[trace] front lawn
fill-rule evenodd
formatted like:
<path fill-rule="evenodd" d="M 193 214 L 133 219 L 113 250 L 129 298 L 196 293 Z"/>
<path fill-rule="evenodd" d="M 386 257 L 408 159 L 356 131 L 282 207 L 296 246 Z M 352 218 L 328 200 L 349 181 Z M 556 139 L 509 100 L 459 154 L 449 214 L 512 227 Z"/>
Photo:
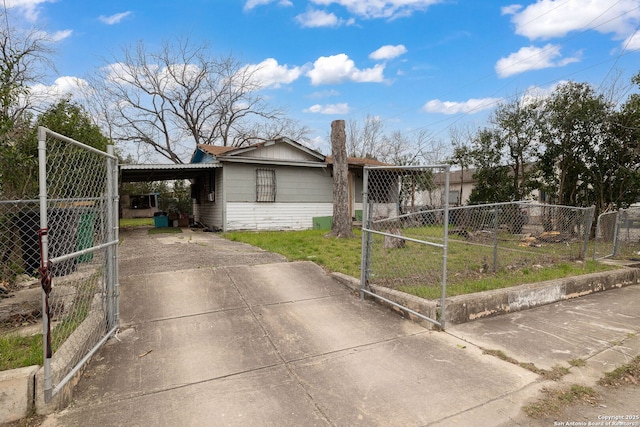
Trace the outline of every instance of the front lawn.
<path fill-rule="evenodd" d="M 503 250 L 500 254 L 501 267 L 494 272 L 487 264 L 492 251 L 483 246 L 471 245 L 461 241 L 450 239 L 447 266 L 447 296 L 453 296 L 590 273 L 609 270 L 613 267 L 590 260 L 585 262 L 557 259 L 554 255 L 555 247 L 531 248 L 535 261 L 527 260 L 525 251 L 511 252 Z M 342 273 L 359 278 L 361 262 L 361 230 L 354 230 L 356 239 L 338 239 L 326 236 L 327 230 L 305 230 L 300 231 L 242 232 L 229 232 L 222 235 L 229 240 L 244 242 L 284 256 L 290 261 L 305 260 L 313 261 L 329 271 Z M 371 282 L 428 299 L 440 298 L 442 256 L 440 250 L 408 241 L 403 248 L 384 249 L 379 240 L 374 246 L 372 257 L 373 264 Z M 540 259 L 546 259 L 545 263 L 538 263 Z"/>

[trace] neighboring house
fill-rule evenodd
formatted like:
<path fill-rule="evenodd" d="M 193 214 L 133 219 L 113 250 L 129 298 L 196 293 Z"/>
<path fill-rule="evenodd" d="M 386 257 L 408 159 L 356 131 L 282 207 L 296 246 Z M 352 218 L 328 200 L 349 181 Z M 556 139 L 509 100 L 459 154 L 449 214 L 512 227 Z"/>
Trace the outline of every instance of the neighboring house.
<path fill-rule="evenodd" d="M 120 196 L 119 204 L 120 206 L 120 218 L 148 218 L 153 217 L 155 213 L 159 211 L 158 206 L 158 193 L 150 193 L 152 194 L 136 195 L 130 195 L 124 194 Z"/>
<path fill-rule="evenodd" d="M 450 206 L 458 206 L 467 205 L 472 191 L 477 184 L 478 180 L 472 176 L 476 173 L 476 169 L 468 169 L 451 171 L 449 178 L 449 202 Z M 535 200 L 543 203 L 547 203 L 547 197 L 545 193 L 534 189 L 525 200 Z M 510 171 L 508 176 L 513 176 L 512 172 Z"/>
<path fill-rule="evenodd" d="M 449 181 L 449 204 L 452 206 L 457 206 L 466 205 L 473 189 L 477 183 L 477 180 L 473 176 L 475 169 L 469 169 L 465 168 L 464 170 L 456 170 L 450 172 Z"/>
<path fill-rule="evenodd" d="M 236 230 L 265 230 L 310 229 L 314 227 L 314 219 L 331 217 L 333 212 L 333 192 L 332 159 L 287 138 L 281 138 L 243 147 L 229 147 L 206 145 L 198 145 L 190 164 L 206 164 L 211 166 L 193 180 L 192 195 L 194 202 L 194 219 L 210 227 L 225 231 Z M 386 165 L 373 159 L 349 158 L 349 193 L 351 217 L 358 218 L 362 208 L 363 170 L 365 165 Z"/>

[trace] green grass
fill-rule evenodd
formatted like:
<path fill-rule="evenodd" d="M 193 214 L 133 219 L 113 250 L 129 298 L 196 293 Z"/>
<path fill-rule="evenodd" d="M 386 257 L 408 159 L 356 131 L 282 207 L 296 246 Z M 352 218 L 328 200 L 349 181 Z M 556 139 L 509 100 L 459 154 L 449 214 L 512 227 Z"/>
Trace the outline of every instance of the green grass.
<path fill-rule="evenodd" d="M 613 268 L 593 261 L 587 261 L 586 263 L 578 264 L 565 262 L 536 269 L 525 268 L 520 270 L 503 270 L 472 280 L 460 280 L 453 272 L 453 278 L 449 278 L 447 285 L 447 296 L 453 296 L 498 289 L 520 285 L 574 276 L 596 272 L 609 270 Z M 436 299 L 440 297 L 440 287 L 432 285 L 414 285 L 410 286 L 398 286 L 398 290 L 427 299 Z"/>
<path fill-rule="evenodd" d="M 43 358 L 42 335 L 38 334 L 33 336 L 24 337 L 13 334 L 0 335 L 0 371 L 35 365 L 42 365 Z"/>
<path fill-rule="evenodd" d="M 326 237 L 328 230 L 304 230 L 302 231 L 291 231 L 283 232 L 279 231 L 267 232 L 232 232 L 224 233 L 223 237 L 233 241 L 238 241 L 250 244 L 272 252 L 278 253 L 284 256 L 290 261 L 308 260 L 318 264 L 333 272 L 340 272 L 355 277 L 360 277 L 361 232 L 354 229 L 355 238 L 347 239 L 339 239 L 332 237 Z"/>
<path fill-rule="evenodd" d="M 70 335 L 79 327 L 89 314 L 94 296 L 98 289 L 102 273 L 100 269 L 92 275 L 76 285 L 76 295 L 65 316 L 51 331 L 51 344 L 54 354 Z M 0 371 L 34 365 L 43 365 L 43 338 L 42 334 L 24 337 L 18 335 L 11 332 L 0 334 Z"/>
<path fill-rule="evenodd" d="M 119 220 L 119 226 L 124 228 L 125 227 L 149 226 L 154 226 L 154 218 L 123 218 Z"/>
<path fill-rule="evenodd" d="M 493 248 L 450 239 L 447 269 L 447 295 L 452 296 L 484 291 L 608 270 L 614 267 L 591 261 L 577 263 L 562 259 L 558 252 L 577 249 L 565 244 L 549 245 L 539 248 L 521 248 L 519 239 L 507 241 L 505 236 L 499 236 L 502 240 L 498 258 L 499 267 L 495 273 L 492 268 Z M 339 272 L 358 278 L 360 277 L 361 231 L 355 229 L 356 239 L 338 239 L 327 236 L 327 230 L 306 230 L 302 231 L 246 232 L 229 232 L 222 235 L 227 239 L 248 243 L 266 250 L 284 255 L 289 261 L 310 260 L 333 272 Z M 442 249 L 407 241 L 404 248 L 382 249 L 382 235 L 373 235 L 373 250 L 371 256 L 374 268 L 370 277 L 371 282 L 428 299 L 440 298 L 440 289 L 442 266 Z M 437 236 L 442 240 L 442 227 L 419 227 L 403 230 L 404 236 L 437 242 Z"/>

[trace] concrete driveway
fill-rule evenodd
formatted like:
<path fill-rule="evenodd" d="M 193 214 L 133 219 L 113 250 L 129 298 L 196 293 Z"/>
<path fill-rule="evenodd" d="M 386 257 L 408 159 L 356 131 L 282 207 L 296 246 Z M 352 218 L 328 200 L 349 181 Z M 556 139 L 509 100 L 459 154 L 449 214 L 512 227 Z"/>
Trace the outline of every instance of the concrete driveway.
<path fill-rule="evenodd" d="M 215 234 L 189 231 L 178 235 L 148 235 L 146 229 L 121 231 L 121 329 L 116 338 L 110 339 L 91 361 L 75 391 L 73 405 L 47 418 L 44 426 L 264 426 L 336 426 L 513 425 L 523 403 L 535 397 L 544 383 L 533 372 L 486 354 L 472 342 L 476 340 L 501 348 L 518 347 L 515 334 L 500 344 L 499 337 L 509 336 L 508 317 L 500 324 L 508 330 L 501 335 L 485 336 L 480 323 L 449 333 L 428 330 L 371 301 L 362 301 L 312 262 L 287 262 L 281 257 L 244 244 L 226 241 Z M 616 331 L 610 329 L 606 339 L 629 337 L 634 328 L 618 325 Z M 638 329 L 640 314 L 637 309 L 628 321 Z M 574 354 L 562 354 L 568 361 Z"/>

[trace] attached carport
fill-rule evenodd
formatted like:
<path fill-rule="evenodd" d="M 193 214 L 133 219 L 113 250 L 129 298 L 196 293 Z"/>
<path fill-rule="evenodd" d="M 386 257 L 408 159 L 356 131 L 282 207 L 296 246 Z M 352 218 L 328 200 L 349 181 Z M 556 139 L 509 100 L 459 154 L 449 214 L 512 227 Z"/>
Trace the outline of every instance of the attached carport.
<path fill-rule="evenodd" d="M 204 174 L 209 171 L 222 166 L 220 164 L 206 163 L 200 163 L 198 164 L 124 164 L 120 165 L 120 182 L 145 182 L 190 179 L 194 179 Z"/>
<path fill-rule="evenodd" d="M 221 167 L 220 163 L 200 163 L 198 164 L 122 164 L 119 168 L 119 182 L 122 183 L 188 180 L 194 181 L 205 175 L 216 168 Z M 139 207 L 132 209 L 124 208 L 130 204 L 129 196 L 120 193 L 121 198 L 120 215 L 123 217 L 149 216 L 154 215 L 157 210 L 157 202 L 148 204 L 155 207 L 151 209 L 139 209 Z M 144 195 L 135 198 L 137 201 L 141 197 L 144 199 Z"/>

